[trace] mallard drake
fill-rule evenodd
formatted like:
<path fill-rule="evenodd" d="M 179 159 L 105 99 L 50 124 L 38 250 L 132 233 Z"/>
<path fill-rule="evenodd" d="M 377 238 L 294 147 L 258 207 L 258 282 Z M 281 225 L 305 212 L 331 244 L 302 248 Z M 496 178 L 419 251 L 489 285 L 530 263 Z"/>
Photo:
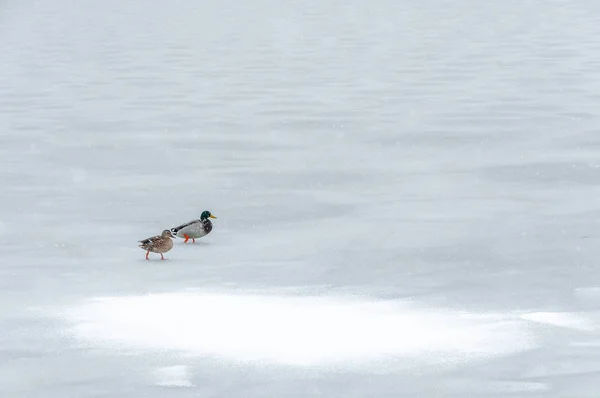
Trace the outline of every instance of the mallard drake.
<path fill-rule="evenodd" d="M 163 254 L 171 250 L 173 246 L 173 241 L 170 239 L 174 237 L 170 230 L 165 230 L 159 235 L 155 236 L 139 241 L 141 244 L 138 246 L 147 251 L 146 256 L 146 260 L 149 260 L 148 256 L 150 252 L 159 253 L 161 254 L 161 259 L 164 260 Z"/>
<path fill-rule="evenodd" d="M 185 239 L 184 243 L 187 243 L 190 238 L 194 244 L 196 238 L 200 238 L 209 234 L 212 230 L 213 226 L 210 218 L 216 219 L 217 217 L 213 216 L 210 211 L 207 210 L 202 212 L 199 219 L 195 219 L 171 229 L 172 233 L 177 236 Z"/>

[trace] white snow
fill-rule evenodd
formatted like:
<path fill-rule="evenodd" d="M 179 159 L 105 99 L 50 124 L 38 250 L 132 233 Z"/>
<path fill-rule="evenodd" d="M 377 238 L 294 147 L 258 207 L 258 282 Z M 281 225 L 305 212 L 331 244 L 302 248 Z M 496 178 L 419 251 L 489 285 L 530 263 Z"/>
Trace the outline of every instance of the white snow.
<path fill-rule="evenodd" d="M 585 314 L 549 312 L 537 312 L 533 313 L 525 314 L 521 316 L 524 319 L 539 323 L 585 331 L 592 331 L 598 329 L 598 324 L 587 318 Z"/>
<path fill-rule="evenodd" d="M 479 315 L 449 310 L 430 308 L 403 302 L 362 300 L 344 297 L 305 297 L 260 295 L 182 293 L 96 299 L 69 310 L 65 314 L 74 325 L 72 332 L 76 337 L 94 343 L 110 342 L 120 346 L 157 350 L 177 350 L 203 357 L 218 357 L 245 362 L 254 361 L 306 366 L 325 365 L 354 365 L 383 360 L 399 359 L 412 365 L 452 363 L 512 354 L 535 347 L 534 339 L 522 322 L 509 319 L 504 315 Z"/>

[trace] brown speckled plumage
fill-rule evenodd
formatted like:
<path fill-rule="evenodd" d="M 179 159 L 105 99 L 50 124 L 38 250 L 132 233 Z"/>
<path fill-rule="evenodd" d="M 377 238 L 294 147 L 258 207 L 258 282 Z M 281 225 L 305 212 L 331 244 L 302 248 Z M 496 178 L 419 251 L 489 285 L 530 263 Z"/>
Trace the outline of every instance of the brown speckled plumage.
<path fill-rule="evenodd" d="M 147 251 L 146 258 L 148 261 L 148 256 L 150 252 L 159 253 L 161 254 L 161 259 L 165 260 L 163 254 L 171 250 L 173 246 L 173 241 L 170 239 L 175 237 L 172 234 L 170 230 L 165 230 L 159 235 L 155 236 L 139 241 L 141 244 L 138 246 Z"/>

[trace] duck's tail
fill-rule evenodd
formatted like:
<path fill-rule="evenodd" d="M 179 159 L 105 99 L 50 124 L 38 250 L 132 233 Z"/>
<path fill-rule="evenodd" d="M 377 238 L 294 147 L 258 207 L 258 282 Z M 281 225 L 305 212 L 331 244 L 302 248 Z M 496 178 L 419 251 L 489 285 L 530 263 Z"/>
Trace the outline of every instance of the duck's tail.
<path fill-rule="evenodd" d="M 140 243 L 138 246 L 144 248 L 148 248 L 151 244 L 153 240 L 152 238 L 148 238 L 146 239 L 137 241 Z"/>

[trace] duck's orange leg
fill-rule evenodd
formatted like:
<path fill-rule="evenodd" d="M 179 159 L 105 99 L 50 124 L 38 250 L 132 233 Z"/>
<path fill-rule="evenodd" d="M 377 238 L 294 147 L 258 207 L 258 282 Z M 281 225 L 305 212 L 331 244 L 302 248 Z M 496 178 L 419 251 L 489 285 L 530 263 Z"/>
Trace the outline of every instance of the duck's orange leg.
<path fill-rule="evenodd" d="M 163 253 L 159 253 L 161 254 L 161 260 L 165 260 L 164 259 Z"/>
<path fill-rule="evenodd" d="M 190 238 L 187 234 L 184 234 L 185 239 L 184 242 L 185 243 L 187 243 Z"/>
<path fill-rule="evenodd" d="M 147 261 L 148 259 L 149 261 L 149 256 L 148 258 L 150 251 L 148 250 L 145 257 Z"/>

